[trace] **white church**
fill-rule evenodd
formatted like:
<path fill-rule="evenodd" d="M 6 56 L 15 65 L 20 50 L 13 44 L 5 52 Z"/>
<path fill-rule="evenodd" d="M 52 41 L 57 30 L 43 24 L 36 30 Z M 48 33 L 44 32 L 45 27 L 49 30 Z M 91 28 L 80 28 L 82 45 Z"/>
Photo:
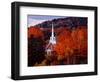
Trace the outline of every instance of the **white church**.
<path fill-rule="evenodd" d="M 54 26 L 52 22 L 51 34 L 50 39 L 48 45 L 47 45 L 45 50 L 46 50 L 47 55 L 52 55 L 53 50 L 54 52 L 54 47 L 56 44 L 56 38 L 54 34 Z"/>

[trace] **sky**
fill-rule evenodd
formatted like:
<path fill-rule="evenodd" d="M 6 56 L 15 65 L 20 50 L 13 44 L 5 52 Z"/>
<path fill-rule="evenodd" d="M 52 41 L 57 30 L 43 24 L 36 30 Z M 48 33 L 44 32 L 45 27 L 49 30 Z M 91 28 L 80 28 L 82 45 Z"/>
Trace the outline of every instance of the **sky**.
<path fill-rule="evenodd" d="M 64 18 L 66 16 L 55 16 L 43 15 L 28 15 L 28 27 L 33 26 L 35 25 L 43 22 L 49 20 L 60 18 Z"/>

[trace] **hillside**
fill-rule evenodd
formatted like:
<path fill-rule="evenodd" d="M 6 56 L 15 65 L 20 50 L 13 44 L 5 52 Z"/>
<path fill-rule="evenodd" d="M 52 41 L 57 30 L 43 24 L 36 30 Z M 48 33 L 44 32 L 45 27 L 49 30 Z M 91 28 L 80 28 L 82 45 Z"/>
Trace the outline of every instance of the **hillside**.
<path fill-rule="evenodd" d="M 53 21 L 54 24 L 54 27 L 57 28 L 62 27 L 75 28 L 79 26 L 87 26 L 87 18 L 85 17 L 65 17 L 67 18 L 62 18 L 54 19 L 50 21 L 46 21 L 35 26 L 37 27 L 50 28 Z"/>
<path fill-rule="evenodd" d="M 77 17 L 69 17 L 65 18 L 54 19 L 50 21 L 46 21 L 40 24 L 33 26 L 29 27 L 28 30 L 28 66 L 37 66 L 54 65 L 60 65 L 65 64 L 63 65 L 76 64 L 87 64 L 87 18 Z M 45 49 L 49 42 L 49 41 L 51 34 L 51 23 L 53 22 L 55 30 L 54 28 L 54 30 L 57 43 L 56 44 L 54 47 L 54 52 L 52 56 L 48 57 L 46 54 Z M 78 58 L 77 56 L 78 54 Z"/>

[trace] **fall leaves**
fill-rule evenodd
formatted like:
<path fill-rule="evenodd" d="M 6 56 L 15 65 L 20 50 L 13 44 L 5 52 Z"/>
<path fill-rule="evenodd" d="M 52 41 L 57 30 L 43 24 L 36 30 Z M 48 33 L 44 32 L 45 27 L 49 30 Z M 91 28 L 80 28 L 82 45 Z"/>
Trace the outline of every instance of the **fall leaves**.
<path fill-rule="evenodd" d="M 82 55 L 86 55 L 87 51 L 87 28 L 85 27 L 78 27 L 78 28 L 74 30 L 64 29 L 60 31 L 62 31 L 57 37 L 57 41 L 58 41 L 55 47 L 55 51 L 56 51 L 58 55 L 67 55 L 69 52 L 74 54 L 74 50 L 77 49 L 79 53 L 80 52 Z"/>
<path fill-rule="evenodd" d="M 87 43 L 88 45 L 87 41 L 88 39 L 87 30 L 87 26 L 78 26 L 78 27 L 74 29 L 70 29 L 66 27 L 63 27 L 55 28 L 55 35 L 57 42 L 54 47 L 54 52 L 56 53 L 49 57 L 45 55 L 48 53 L 45 52 L 45 48 L 48 43 L 50 35 L 48 34 L 51 34 L 51 28 L 42 28 L 42 31 L 40 27 L 29 27 L 28 30 L 28 53 L 29 57 L 28 61 L 31 62 L 30 66 L 37 66 L 54 65 L 60 65 L 64 64 L 65 65 L 70 64 L 74 64 L 87 63 L 87 46 L 88 48 Z"/>
<path fill-rule="evenodd" d="M 41 28 L 31 26 L 30 28 L 29 26 L 28 33 L 28 37 L 29 39 L 32 35 L 34 38 L 43 37 L 43 32 L 39 29 Z"/>

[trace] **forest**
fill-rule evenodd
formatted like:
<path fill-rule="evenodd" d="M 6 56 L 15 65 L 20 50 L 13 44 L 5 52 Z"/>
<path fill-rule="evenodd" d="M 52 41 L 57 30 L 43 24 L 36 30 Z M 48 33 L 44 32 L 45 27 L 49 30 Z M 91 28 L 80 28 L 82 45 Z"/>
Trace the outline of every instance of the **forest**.
<path fill-rule="evenodd" d="M 87 52 L 88 46 L 88 33 L 87 22 L 87 18 L 85 17 L 66 17 L 68 18 L 64 18 L 54 19 L 50 21 L 46 21 L 40 24 L 33 26 L 28 27 L 28 66 L 44 66 L 61 65 L 65 65 L 86 64 L 88 63 L 88 56 Z M 47 55 L 47 53 L 45 51 L 46 46 L 48 45 L 51 34 L 51 22 L 55 23 L 54 24 L 54 32 L 56 39 L 57 43 L 54 45 L 52 55 Z"/>

